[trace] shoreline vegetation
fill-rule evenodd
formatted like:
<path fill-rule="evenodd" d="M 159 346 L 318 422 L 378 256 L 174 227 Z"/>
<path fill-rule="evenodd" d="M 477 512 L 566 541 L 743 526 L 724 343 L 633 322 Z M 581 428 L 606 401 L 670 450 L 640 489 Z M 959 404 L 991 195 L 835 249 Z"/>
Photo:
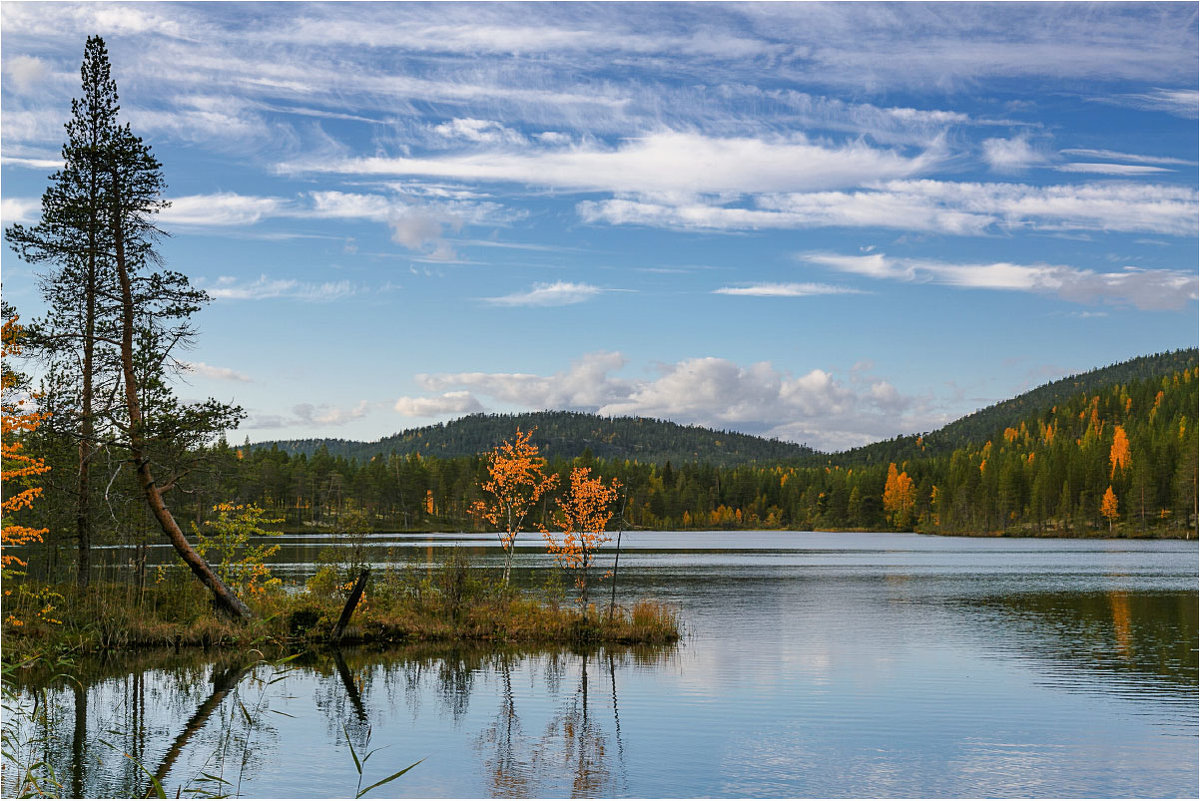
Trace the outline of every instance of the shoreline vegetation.
<path fill-rule="evenodd" d="M 342 581 L 348 570 L 326 565 L 302 587 L 274 584 L 246 597 L 255 617 L 245 622 L 214 614 L 206 589 L 178 568 L 142 587 L 130 582 L 94 582 L 85 589 L 66 583 L 44 587 L 39 598 L 6 599 L 8 613 L 25 615 L 21 625 L 5 624 L 3 662 L 12 665 L 115 651 L 197 648 L 223 650 L 256 649 L 278 655 L 339 645 L 567 646 L 670 645 L 682 638 L 681 622 L 676 609 L 652 600 L 638 600 L 628 607 L 604 602 L 583 608 L 569 599 L 556 573 L 541 588 L 521 589 L 502 583 L 497 571 L 473 567 L 463 552 L 453 549 L 438 566 L 390 568 L 371 576 L 346 628 L 334 634 L 353 581 Z"/>

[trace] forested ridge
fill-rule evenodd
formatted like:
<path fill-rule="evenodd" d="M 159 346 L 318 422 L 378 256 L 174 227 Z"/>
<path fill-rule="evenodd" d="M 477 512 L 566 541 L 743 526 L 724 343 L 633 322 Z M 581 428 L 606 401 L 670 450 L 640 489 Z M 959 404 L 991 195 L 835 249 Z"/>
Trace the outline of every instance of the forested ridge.
<path fill-rule="evenodd" d="M 981 412 L 995 422 L 989 434 L 954 448 L 937 449 L 929 443 L 962 423 L 905 444 L 906 458 L 863 460 L 863 449 L 842 454 L 810 454 L 789 463 L 754 463 L 725 466 L 687 461 L 658 463 L 632 458 L 603 458 L 594 438 L 580 454 L 548 446 L 539 426 L 532 439 L 549 455 L 548 469 L 565 477 L 574 465 L 590 465 L 599 476 L 621 480 L 626 526 L 647 529 L 840 529 L 913 530 L 932 533 L 1094 536 L 1186 536 L 1195 531 L 1197 492 L 1197 379 L 1196 350 L 1136 361 L 1135 371 L 1154 363 L 1190 365 L 1158 375 L 1098 386 L 1086 377 L 1069 379 L 1029 393 L 1060 400 L 1036 411 L 1021 397 Z M 205 520 L 215 503 L 256 503 L 292 530 L 336 530 L 345 516 L 364 512 L 376 530 L 475 530 L 480 522 L 468 513 L 486 476 L 486 443 L 473 455 L 441 457 L 419 451 L 355 460 L 320 447 L 312 454 L 291 454 L 279 447 L 234 447 L 222 441 L 200 452 L 204 462 L 173 500 L 182 518 Z M 154 532 L 137 503 L 113 505 L 125 477 L 119 474 L 110 488 L 104 542 L 146 541 Z M 48 492 L 46 501 L 28 512 L 29 524 L 49 527 L 48 543 L 69 547 L 70 504 Z M 585 415 L 556 414 L 515 419 L 474 416 L 470 436 L 486 437 L 489 424 L 515 425 L 559 419 L 587 425 L 596 420 Z M 30 446 L 54 459 L 57 452 L 69 474 L 71 453 L 33 433 Z M 411 442 L 425 442 L 417 432 L 407 432 Z"/>
<path fill-rule="evenodd" d="M 570 411 L 544 411 L 516 414 L 474 414 L 451 421 L 405 431 L 371 443 L 337 439 L 307 439 L 274 441 L 249 446 L 254 449 L 276 448 L 292 455 L 314 455 L 323 448 L 328 454 L 363 461 L 382 456 L 419 454 L 423 456 L 450 457 L 472 456 L 493 449 L 519 428 L 526 431 L 536 429 L 540 453 L 550 458 L 572 458 L 589 450 L 595 457 L 610 460 L 633 460 L 655 464 L 695 462 L 725 467 L 752 462 L 769 463 L 793 463 L 816 452 L 806 446 L 729 431 L 716 431 L 698 426 L 686 426 L 663 420 L 633 417 L 606 417 Z"/>

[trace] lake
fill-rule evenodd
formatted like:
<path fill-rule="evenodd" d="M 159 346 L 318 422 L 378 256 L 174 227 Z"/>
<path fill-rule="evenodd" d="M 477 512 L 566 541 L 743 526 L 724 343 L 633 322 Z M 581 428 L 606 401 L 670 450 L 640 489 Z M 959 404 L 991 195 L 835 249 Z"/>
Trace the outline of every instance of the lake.
<path fill-rule="evenodd" d="M 366 797 L 615 797 L 1196 796 L 1198 784 L 1198 555 L 1196 542 L 954 538 L 898 534 L 771 532 L 636 532 L 623 535 L 617 602 L 650 597 L 678 606 L 687 629 L 678 647 L 594 650 L 354 649 L 305 655 L 286 665 L 251 665 L 232 654 L 144 653 L 78 664 L 86 689 L 54 684 L 46 753 L 71 795 L 143 795 L 149 779 L 131 757 L 160 777 L 167 794 L 216 785 L 203 775 L 220 776 L 226 793 L 276 797 L 346 797 L 420 759 L 420 765 Z M 445 535 L 373 535 L 369 552 L 378 567 L 401 561 L 421 568 L 453 545 L 465 548 L 483 569 L 500 565 L 500 551 L 489 536 Z M 277 573 L 295 579 L 310 573 L 325 536 L 286 536 Z M 550 563 L 528 534 L 513 579 L 532 587 L 545 583 Z M 350 744 L 359 759 L 374 749 L 359 778 Z"/>

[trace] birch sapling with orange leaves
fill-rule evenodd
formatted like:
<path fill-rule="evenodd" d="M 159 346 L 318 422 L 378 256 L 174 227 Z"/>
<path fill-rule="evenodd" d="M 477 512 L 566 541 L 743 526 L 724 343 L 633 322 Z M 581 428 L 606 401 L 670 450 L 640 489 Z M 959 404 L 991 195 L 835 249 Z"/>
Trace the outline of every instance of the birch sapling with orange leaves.
<path fill-rule="evenodd" d="M 488 455 L 488 479 L 480 487 L 487 497 L 474 503 L 470 510 L 472 514 L 494 526 L 504 553 L 503 584 L 508 586 L 516 541 L 529 514 L 547 494 L 557 488 L 558 475 L 545 473 L 546 460 L 539 455 L 538 447 L 531 441 L 534 429 L 523 433 L 518 427 L 514 440 L 504 442 Z"/>
<path fill-rule="evenodd" d="M 618 496 L 620 484 L 615 477 L 606 485 L 600 477 L 592 477 L 588 467 L 576 467 L 571 472 L 569 485 L 563 497 L 558 499 L 553 520 L 560 533 L 542 529 L 549 551 L 554 557 L 558 566 L 574 574 L 576 586 L 580 591 L 580 601 L 583 612 L 587 616 L 589 579 L 599 548 L 610 539 L 605 532 L 608 524 L 613 515 L 612 506 Z"/>

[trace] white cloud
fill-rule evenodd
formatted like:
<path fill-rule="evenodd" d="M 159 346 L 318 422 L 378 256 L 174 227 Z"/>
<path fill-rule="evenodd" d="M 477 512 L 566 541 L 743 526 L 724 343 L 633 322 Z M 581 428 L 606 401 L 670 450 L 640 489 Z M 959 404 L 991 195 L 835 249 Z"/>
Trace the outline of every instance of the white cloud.
<path fill-rule="evenodd" d="M 330 404 L 317 404 L 303 403 L 295 405 L 292 411 L 299 422 L 306 424 L 331 425 L 341 425 L 365 416 L 369 410 L 369 403 L 364 400 L 352 409 L 347 410 Z"/>
<path fill-rule="evenodd" d="M 1011 139 L 991 138 L 982 141 L 984 159 L 992 170 L 999 172 L 1018 172 L 1042 164 L 1046 161 L 1046 156 L 1030 145 L 1027 137 L 1019 136 Z"/>
<path fill-rule="evenodd" d="M 599 287 L 588 284 L 558 281 L 553 283 L 535 283 L 530 290 L 499 297 L 485 298 L 490 304 L 505 306 L 556 306 L 569 305 L 583 302 L 605 291 Z"/>
<path fill-rule="evenodd" d="M 0 219 L 6 225 L 21 223 L 28 224 L 38 220 L 41 212 L 41 200 L 37 198 L 3 197 L 0 200 Z"/>
<path fill-rule="evenodd" d="M 1144 155 L 1102 149 L 1080 148 L 1067 148 L 1059 151 L 1062 155 L 1089 158 L 1096 158 L 1124 162 L 1158 164 L 1187 165 L 1197 165 L 1195 161 L 1172 157 Z"/>
<path fill-rule="evenodd" d="M 0 164 L 7 166 L 13 166 L 39 170 L 58 170 L 64 165 L 61 159 L 53 158 L 44 158 L 13 156 L 4 156 L 0 158 Z"/>
<path fill-rule="evenodd" d="M 291 428 L 311 432 L 314 426 L 340 426 L 365 417 L 370 411 L 372 404 L 363 399 L 355 407 L 348 409 L 328 403 L 300 403 L 293 406 L 290 414 L 266 413 L 251 408 L 246 420 L 240 425 L 241 429 L 270 429 Z"/>
<path fill-rule="evenodd" d="M 23 55 L 18 55 L 4 61 L 4 73 L 7 77 L 13 90 L 19 93 L 27 93 L 36 88 L 45 81 L 50 74 L 50 65 L 40 58 Z"/>
<path fill-rule="evenodd" d="M 210 379 L 243 382 L 251 382 L 252 380 L 249 376 L 229 368 L 212 366 L 202 362 L 183 361 L 181 364 L 184 370 Z"/>
<path fill-rule="evenodd" d="M 470 392 L 463 390 L 444 393 L 435 397 L 400 397 L 394 404 L 395 411 L 406 417 L 437 417 L 445 415 L 464 415 L 480 412 L 485 409 Z"/>
<path fill-rule="evenodd" d="M 277 215 L 289 206 L 288 202 L 282 198 L 241 195 L 229 192 L 184 196 L 171 199 L 170 206 L 162 211 L 159 215 L 163 223 L 170 225 L 197 226 L 242 226 L 255 224 L 265 217 Z"/>
<path fill-rule="evenodd" d="M 485 409 L 484 397 L 504 405 L 532 409 L 573 409 L 615 416 L 627 415 L 669 418 L 675 421 L 781 437 L 829 449 L 850 447 L 896 434 L 897 430 L 928 430 L 946 421 L 925 400 L 901 394 L 890 382 L 851 371 L 848 381 L 818 368 L 796 377 L 765 362 L 744 366 L 717 357 L 695 358 L 660 366 L 654 378 L 626 379 L 610 375 L 626 366 L 620 353 L 593 353 L 576 360 L 569 369 L 550 376 L 515 373 L 470 373 L 417 375 L 417 382 L 436 396 L 400 398 L 395 409 L 405 415 L 422 416 L 468 413 Z"/>
<path fill-rule="evenodd" d="M 1073 162 L 1061 165 L 1057 165 L 1054 169 L 1061 172 L 1102 174 L 1124 176 L 1131 176 L 1166 173 L 1174 171 L 1167 168 L 1143 164 L 1126 164 L 1091 162 Z"/>
<path fill-rule="evenodd" d="M 265 274 L 250 283 L 239 282 L 235 277 L 222 276 L 211 285 L 202 287 L 214 300 L 258 300 L 282 298 L 316 302 L 326 302 L 343 299 L 359 294 L 361 289 L 348 281 L 326 282 L 321 283 L 303 282 L 292 279 L 270 279 Z"/>
<path fill-rule="evenodd" d="M 447 139 L 463 140 L 479 144 L 524 144 L 527 140 L 522 134 L 496 121 L 471 118 L 456 118 L 450 121 L 436 125 L 433 129 L 436 134 Z"/>
<path fill-rule="evenodd" d="M 454 215 L 436 214 L 427 209 L 417 208 L 409 208 L 395 215 L 389 222 L 392 233 L 391 240 L 411 250 L 424 252 L 428 256 L 436 260 L 452 260 L 456 258 L 455 252 L 443 239 L 444 229 L 448 227 L 456 231 L 462 228 L 462 220 Z"/>
<path fill-rule="evenodd" d="M 894 259 L 879 253 L 863 256 L 851 256 L 823 253 L 800 254 L 801 260 L 847 273 L 878 279 L 905 281 L 926 281 L 965 288 L 1020 291 L 1055 295 L 1067 301 L 1085 304 L 1104 303 L 1133 306 L 1145 310 L 1179 309 L 1198 298 L 1198 278 L 1194 272 L 1167 270 L 1148 270 L 1128 266 L 1119 272 L 1102 272 L 1066 266 L 1045 264 L 1023 265 L 1001 262 L 986 264 L 964 264 L 915 259 Z"/>
<path fill-rule="evenodd" d="M 1010 183 L 978 183 L 915 180 L 885 182 L 857 191 L 764 194 L 755 198 L 752 209 L 700 201 L 674 202 L 620 199 L 579 202 L 576 210 L 586 222 L 685 229 L 737 230 L 810 228 L 821 226 L 883 228 L 961 235 L 979 235 L 1019 230 L 1062 231 L 1070 230 L 1140 232 L 1195 237 L 1199 207 L 1195 189 L 1184 186 L 1114 183 L 1038 186 Z"/>
<path fill-rule="evenodd" d="M 735 194 L 829 188 L 889 178 L 906 177 L 926 171 L 939 160 L 933 151 L 910 157 L 855 141 L 838 146 L 813 143 L 798 135 L 788 139 L 720 138 L 685 132 L 660 132 L 632 139 L 613 149 L 593 145 L 534 152 L 491 151 L 438 157 L 378 157 L 280 164 L 283 172 L 326 172 L 363 175 L 422 175 L 464 180 L 511 182 L 584 191 L 605 191 L 676 195 L 702 193 Z"/>
<path fill-rule="evenodd" d="M 626 361 L 621 354 L 610 352 L 590 353 L 572 362 L 570 368 L 550 376 L 514 373 L 486 373 L 418 374 L 415 379 L 424 389 L 434 392 L 443 392 L 453 387 L 462 387 L 493 398 L 502 402 L 536 409 L 559 408 L 584 408 L 594 410 L 608 403 L 625 397 L 628 392 L 628 381 L 608 376 L 610 372 L 621 370 Z"/>
<path fill-rule="evenodd" d="M 1200 92 L 1194 89 L 1171 89 L 1157 88 L 1149 92 L 1120 95 L 1093 99 L 1097 101 L 1130 106 L 1144 110 L 1163 111 L 1176 116 L 1195 119 L 1200 113 Z"/>
<path fill-rule="evenodd" d="M 734 287 L 722 287 L 713 291 L 714 294 L 761 297 L 803 297 L 823 295 L 848 294 L 857 294 L 862 291 L 852 288 L 816 283 L 757 283 Z"/>

